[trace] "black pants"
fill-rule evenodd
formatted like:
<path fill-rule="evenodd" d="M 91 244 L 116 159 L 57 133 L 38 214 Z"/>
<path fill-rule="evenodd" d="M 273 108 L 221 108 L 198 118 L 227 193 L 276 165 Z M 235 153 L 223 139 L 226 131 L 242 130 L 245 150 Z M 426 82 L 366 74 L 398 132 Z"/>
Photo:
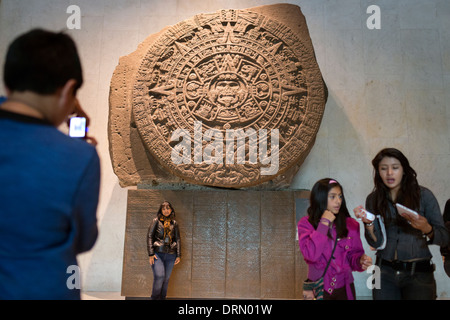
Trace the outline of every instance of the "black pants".
<path fill-rule="evenodd" d="M 335 289 L 331 295 L 328 292 L 324 291 L 324 300 L 348 300 L 346 289 L 345 285 L 344 287 L 336 289 Z M 354 283 L 351 283 L 350 286 L 353 296 L 355 299 L 356 301 L 356 295 Z"/>
<path fill-rule="evenodd" d="M 380 265 L 381 270 L 380 289 L 373 289 L 373 300 L 436 300 L 436 284 L 433 272 L 423 272 L 399 271 L 387 265 Z"/>

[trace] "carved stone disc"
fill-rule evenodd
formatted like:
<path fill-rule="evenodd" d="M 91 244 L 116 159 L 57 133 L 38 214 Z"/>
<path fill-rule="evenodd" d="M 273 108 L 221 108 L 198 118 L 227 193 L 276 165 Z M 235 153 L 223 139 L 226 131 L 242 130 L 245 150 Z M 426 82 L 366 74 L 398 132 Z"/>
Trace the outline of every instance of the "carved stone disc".
<path fill-rule="evenodd" d="M 201 14 L 167 29 L 149 48 L 142 61 L 136 76 L 132 93 L 132 104 L 134 119 L 145 146 L 160 163 L 174 174 L 189 182 L 204 185 L 236 188 L 255 185 L 273 179 L 304 159 L 312 146 L 322 117 L 326 100 L 326 91 L 309 38 L 304 39 L 282 23 L 262 14 L 245 10 L 222 10 L 211 14 Z M 177 129 L 183 129 L 190 135 L 182 141 L 192 150 L 178 148 L 176 153 L 184 158 L 183 162 L 175 164 L 173 156 L 174 149 L 182 140 L 172 138 Z M 239 145 L 237 141 L 226 148 L 227 132 L 236 132 L 240 128 L 251 137 L 245 140 L 245 145 Z M 267 131 L 266 146 L 273 163 L 264 162 L 260 143 L 264 137 L 262 128 Z M 264 168 L 273 167 L 276 158 L 278 167 L 268 175 L 263 173 Z M 216 157 L 214 162 L 207 161 L 206 148 Z M 245 148 L 245 159 L 238 160 L 240 147 Z M 278 142 L 270 136 L 278 130 Z M 234 158 L 226 162 L 227 152 Z M 253 145 L 249 142 L 252 137 L 258 142 Z M 272 150 L 274 143 L 278 144 L 279 154 L 276 148 Z"/>

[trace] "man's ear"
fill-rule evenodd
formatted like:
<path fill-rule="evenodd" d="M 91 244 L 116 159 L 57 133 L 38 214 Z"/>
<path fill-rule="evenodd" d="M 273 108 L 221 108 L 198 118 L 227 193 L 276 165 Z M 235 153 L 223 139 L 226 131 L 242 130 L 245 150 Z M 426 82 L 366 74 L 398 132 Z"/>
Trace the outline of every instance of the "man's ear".
<path fill-rule="evenodd" d="M 69 79 L 66 83 L 62 88 L 60 92 L 59 103 L 60 107 L 62 108 L 69 114 L 73 112 L 75 95 L 74 93 L 77 82 L 75 79 Z"/>
<path fill-rule="evenodd" d="M 75 93 L 74 95 L 75 89 L 75 85 L 76 87 L 77 81 L 74 79 L 69 79 L 66 83 L 62 88 L 61 90 L 61 94 L 60 99 L 62 99 L 64 103 L 65 102 L 68 100 L 70 101 L 74 99 L 75 97 Z"/>
<path fill-rule="evenodd" d="M 77 81 L 74 79 L 69 79 L 64 86 L 57 91 L 57 104 L 58 102 L 55 124 L 57 126 L 61 124 L 69 114 L 73 113 L 75 105 L 75 100 L 76 98 L 74 94 L 75 88 Z"/>

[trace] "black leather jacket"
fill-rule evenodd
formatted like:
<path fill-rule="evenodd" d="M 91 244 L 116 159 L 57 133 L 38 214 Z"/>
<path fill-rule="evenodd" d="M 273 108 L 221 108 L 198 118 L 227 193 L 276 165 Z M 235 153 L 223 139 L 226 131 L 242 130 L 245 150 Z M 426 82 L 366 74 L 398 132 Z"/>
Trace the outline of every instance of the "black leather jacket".
<path fill-rule="evenodd" d="M 165 243 L 164 236 L 164 224 L 159 220 L 159 216 L 153 219 L 153 220 L 148 230 L 147 243 L 147 247 L 149 256 L 153 256 L 157 252 L 175 254 L 179 257 L 181 257 L 181 239 L 178 225 L 176 221 L 172 220 L 170 227 L 170 233 L 171 239 L 170 243 Z"/>

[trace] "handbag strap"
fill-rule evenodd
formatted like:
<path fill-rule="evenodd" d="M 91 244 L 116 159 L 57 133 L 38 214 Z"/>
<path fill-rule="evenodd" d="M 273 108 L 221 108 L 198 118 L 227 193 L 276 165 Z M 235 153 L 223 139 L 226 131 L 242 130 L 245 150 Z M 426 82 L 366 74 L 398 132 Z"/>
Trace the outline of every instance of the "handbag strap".
<path fill-rule="evenodd" d="M 333 255 L 335 251 L 338 239 L 337 234 L 336 236 L 336 240 L 335 238 L 334 246 L 332 251 L 331 256 L 328 262 L 323 274 L 322 273 L 322 278 L 324 277 L 327 271 L 332 259 L 333 259 Z"/>

